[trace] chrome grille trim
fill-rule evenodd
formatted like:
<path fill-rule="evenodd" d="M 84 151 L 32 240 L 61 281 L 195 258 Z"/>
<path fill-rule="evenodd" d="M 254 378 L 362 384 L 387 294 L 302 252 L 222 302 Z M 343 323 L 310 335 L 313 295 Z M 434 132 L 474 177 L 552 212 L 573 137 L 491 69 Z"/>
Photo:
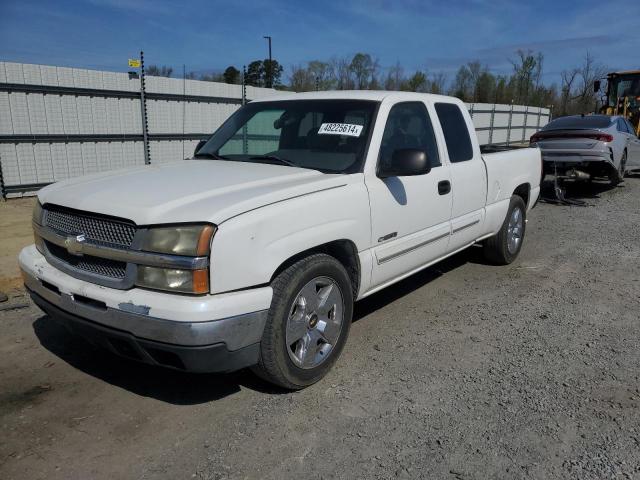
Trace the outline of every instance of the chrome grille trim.
<path fill-rule="evenodd" d="M 51 242 L 45 240 L 45 244 L 48 251 L 59 260 L 69 265 L 70 267 L 94 274 L 122 281 L 125 278 L 127 265 L 126 263 L 105 258 L 90 256 L 76 256 L 68 253 L 66 249 Z"/>
<path fill-rule="evenodd" d="M 83 255 L 88 255 L 98 257 L 129 263 L 165 268 L 190 269 L 200 269 L 207 268 L 209 264 L 209 257 L 189 257 L 176 255 L 152 253 L 145 252 L 138 250 L 128 250 L 93 244 L 88 242 L 79 245 L 79 252 Z M 65 242 L 67 237 L 59 234 L 48 228 L 33 223 L 34 232 L 46 240 L 65 249 Z"/>
<path fill-rule="evenodd" d="M 65 235 L 73 235 L 84 234 L 88 240 L 98 244 L 103 244 L 123 248 L 129 248 L 133 241 L 136 231 L 136 226 L 133 222 L 115 219 L 73 210 L 52 205 L 45 207 L 45 225 L 55 231 Z"/>

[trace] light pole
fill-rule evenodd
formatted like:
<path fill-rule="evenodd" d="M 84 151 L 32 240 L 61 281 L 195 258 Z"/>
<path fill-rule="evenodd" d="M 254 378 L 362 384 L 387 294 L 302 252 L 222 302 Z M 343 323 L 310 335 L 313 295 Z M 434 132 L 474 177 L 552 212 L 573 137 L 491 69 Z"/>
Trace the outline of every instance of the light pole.
<path fill-rule="evenodd" d="M 272 89 L 273 79 L 273 74 L 272 69 L 273 71 L 272 56 L 272 37 L 270 36 L 264 36 L 263 38 L 268 40 L 269 59 L 268 76 L 268 83 L 267 87 Z"/>

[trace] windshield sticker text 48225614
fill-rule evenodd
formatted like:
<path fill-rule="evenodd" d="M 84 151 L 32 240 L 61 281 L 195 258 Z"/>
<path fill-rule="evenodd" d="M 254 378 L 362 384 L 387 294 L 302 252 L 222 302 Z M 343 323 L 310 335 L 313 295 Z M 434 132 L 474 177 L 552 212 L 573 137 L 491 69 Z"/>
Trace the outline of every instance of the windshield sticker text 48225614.
<path fill-rule="evenodd" d="M 362 131 L 363 127 L 362 125 L 351 124 L 341 123 L 322 123 L 318 131 L 318 134 L 335 135 L 343 135 L 355 137 L 359 137 Z"/>

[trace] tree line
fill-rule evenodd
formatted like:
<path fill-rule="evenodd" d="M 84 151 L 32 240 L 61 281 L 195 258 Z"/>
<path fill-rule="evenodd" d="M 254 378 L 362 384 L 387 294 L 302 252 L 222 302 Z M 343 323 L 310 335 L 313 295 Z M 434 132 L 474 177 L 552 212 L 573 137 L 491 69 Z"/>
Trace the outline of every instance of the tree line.
<path fill-rule="evenodd" d="M 511 72 L 504 74 L 495 74 L 478 60 L 463 64 L 450 80 L 444 72 L 431 72 L 421 69 L 408 73 L 399 62 L 390 67 L 382 68 L 376 58 L 367 53 L 357 53 L 352 57 L 333 57 L 328 60 L 313 60 L 290 68 L 287 84 L 283 82 L 284 67 L 275 60 L 256 60 L 247 65 L 245 79 L 247 85 L 295 91 L 332 90 L 391 90 L 410 91 L 452 95 L 470 103 L 489 103 L 514 104 L 547 107 L 553 106 L 555 116 L 594 112 L 599 98 L 593 91 L 593 81 L 606 75 L 607 69 L 587 52 L 579 64 L 561 72 L 559 81 L 548 84 L 542 81 L 544 61 L 543 53 L 519 50 L 511 60 Z M 221 73 L 205 74 L 187 73 L 185 78 L 236 84 L 241 84 L 242 72 L 234 66 L 229 66 Z M 151 65 L 146 70 L 146 74 L 171 77 L 174 71 L 170 67 Z"/>
<path fill-rule="evenodd" d="M 253 61 L 247 66 L 245 80 L 247 85 L 259 87 L 272 87 L 282 89 L 286 89 L 281 80 L 283 71 L 283 67 L 275 60 L 266 59 Z M 242 80 L 242 72 L 234 66 L 228 66 L 222 73 L 199 73 L 192 71 L 186 72 L 183 76 L 187 79 L 235 84 L 240 84 Z M 166 77 L 172 77 L 174 72 L 173 68 L 167 66 L 149 65 L 145 70 L 146 75 Z"/>

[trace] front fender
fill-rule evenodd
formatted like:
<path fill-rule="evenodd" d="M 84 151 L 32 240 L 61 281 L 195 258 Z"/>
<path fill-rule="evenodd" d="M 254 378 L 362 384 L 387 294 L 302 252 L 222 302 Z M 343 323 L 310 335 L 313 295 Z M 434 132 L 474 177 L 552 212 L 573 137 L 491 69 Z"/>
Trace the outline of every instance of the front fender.
<path fill-rule="evenodd" d="M 219 293 L 248 288 L 269 283 L 275 271 L 288 259 L 302 252 L 332 241 L 345 239 L 353 242 L 359 252 L 369 247 L 371 235 L 369 203 L 368 194 L 364 182 L 350 180 L 343 186 L 298 197 L 262 207 L 235 217 L 220 224 L 212 244 L 211 263 L 211 293 Z"/>

